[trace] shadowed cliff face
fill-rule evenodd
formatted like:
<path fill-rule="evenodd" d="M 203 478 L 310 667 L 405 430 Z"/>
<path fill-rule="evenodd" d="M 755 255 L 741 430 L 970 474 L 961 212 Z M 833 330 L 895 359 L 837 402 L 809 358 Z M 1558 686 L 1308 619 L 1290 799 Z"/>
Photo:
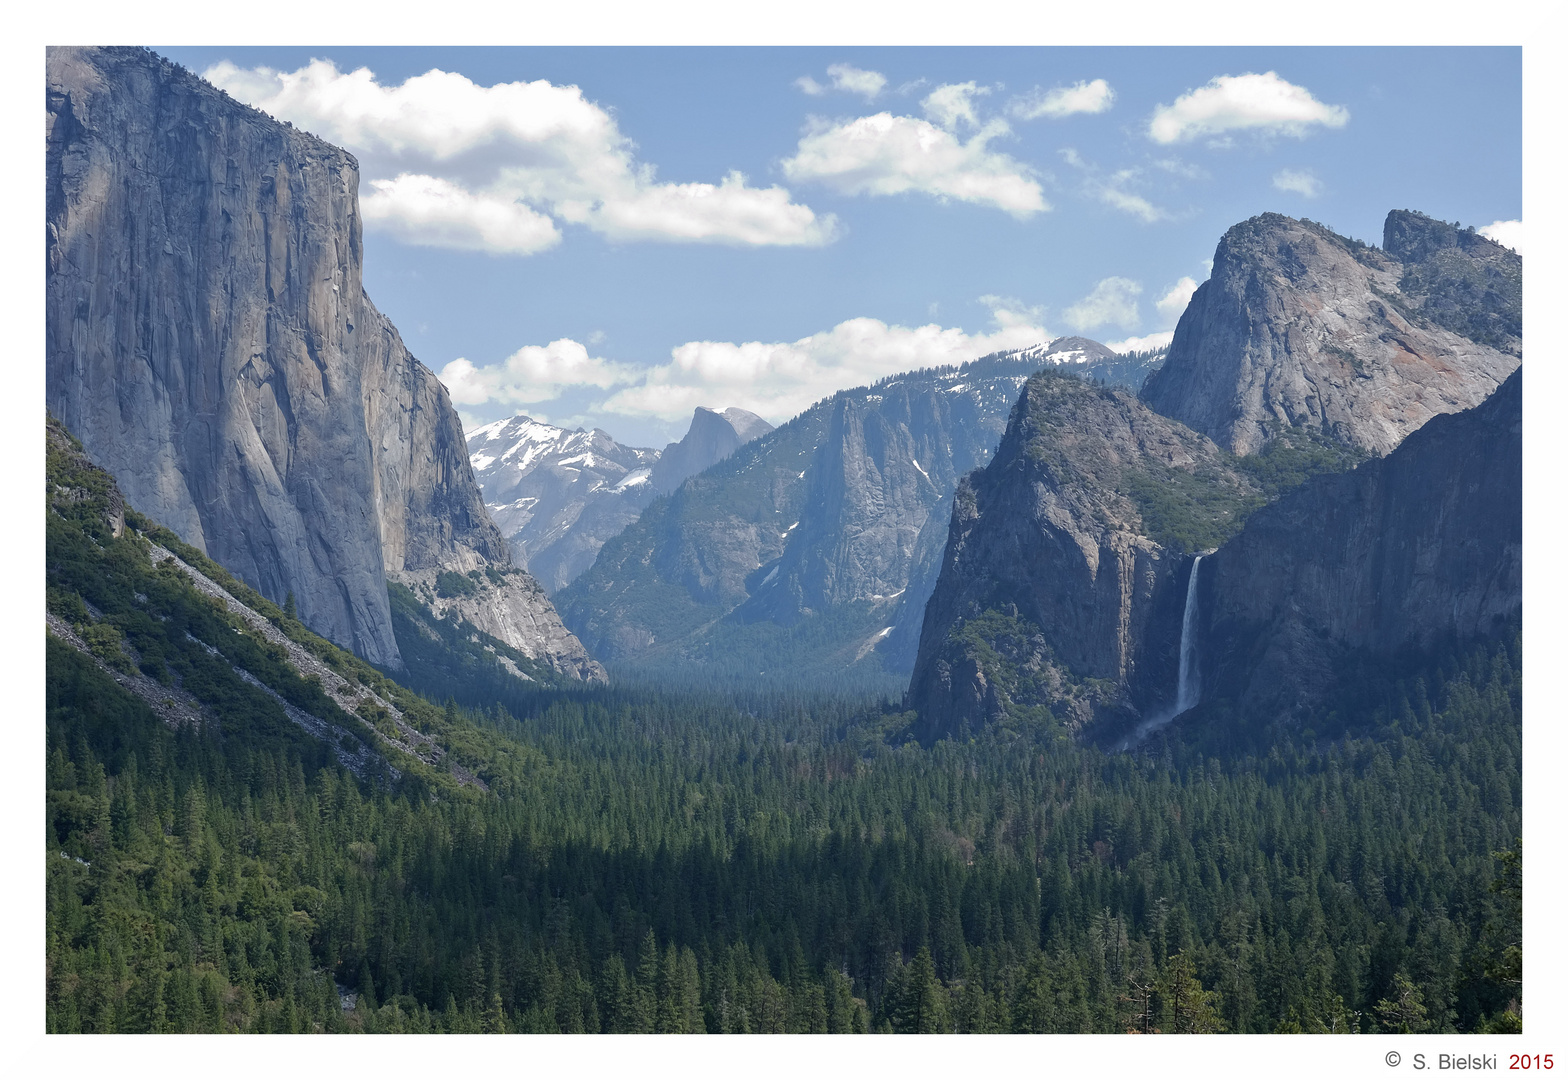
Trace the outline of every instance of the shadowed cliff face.
<path fill-rule="evenodd" d="M 1495 307 L 1507 309 L 1507 268 L 1511 266 L 1516 298 L 1519 257 L 1480 237 L 1468 246 L 1394 242 L 1412 263 L 1343 238 L 1316 224 L 1266 213 L 1231 228 L 1217 246 L 1211 278 L 1198 288 L 1177 326 L 1165 365 L 1147 381 L 1140 396 L 1151 408 L 1213 438 L 1219 444 L 1241 455 L 1256 452 L 1282 428 L 1308 428 L 1368 453 L 1384 455 L 1433 416 L 1478 405 L 1518 366 L 1517 327 L 1509 337 L 1507 316 L 1493 320 L 1457 315 L 1491 279 Z M 1397 238 L 1427 231 L 1409 227 L 1422 216 L 1406 214 L 1394 226 Z M 1462 284 L 1479 275 L 1482 285 Z M 1463 335 L 1476 332 L 1487 344 Z"/>
<path fill-rule="evenodd" d="M 386 591 L 387 578 L 510 564 L 506 546 L 484 508 L 467 459 L 462 429 L 440 382 L 414 358 L 362 291 L 357 163 L 350 154 L 237 103 L 183 69 L 140 49 L 50 49 L 47 62 L 47 400 L 50 409 L 114 475 L 130 500 L 277 602 L 293 591 L 303 621 L 376 663 L 399 666 Z"/>
<path fill-rule="evenodd" d="M 1316 478 L 1251 517 L 1242 531 L 1203 563 L 1200 591 L 1203 626 L 1199 655 L 1207 693 L 1235 701 L 1260 722 L 1322 699 L 1332 687 L 1334 662 L 1351 651 L 1370 656 L 1500 634 L 1520 615 L 1522 597 L 1522 373 L 1517 371 L 1485 403 L 1459 414 L 1436 417 L 1385 458 L 1367 462 L 1350 473 Z"/>
<path fill-rule="evenodd" d="M 1027 382 L 993 461 L 961 482 L 939 578 L 926 610 L 908 701 L 920 714 L 917 733 L 924 743 L 1001 719 L 1024 720 L 1035 707 L 1051 706 L 1073 731 L 1130 722 L 1174 681 L 1176 637 L 1169 633 L 1170 608 L 1179 606 L 1190 559 L 1177 535 L 1223 535 L 1258 498 L 1258 488 L 1213 442 L 1153 412 L 1125 392 L 1100 389 L 1045 371 Z"/>

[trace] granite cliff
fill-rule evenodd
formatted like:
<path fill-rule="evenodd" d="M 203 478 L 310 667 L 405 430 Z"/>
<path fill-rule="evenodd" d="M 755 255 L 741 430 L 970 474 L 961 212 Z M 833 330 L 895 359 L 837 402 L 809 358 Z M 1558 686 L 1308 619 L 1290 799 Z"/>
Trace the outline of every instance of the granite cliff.
<path fill-rule="evenodd" d="M 1261 215 L 1230 228 L 1217 246 L 1211 278 L 1199 287 L 1177 325 L 1165 365 L 1147 381 L 1140 396 L 1152 409 L 1181 422 L 1239 454 L 1253 453 L 1284 429 L 1308 429 L 1367 453 L 1385 454 L 1434 415 L 1468 409 L 1486 398 L 1520 363 L 1518 310 L 1520 256 L 1478 235 L 1404 211 L 1388 217 L 1383 251 L 1339 236 L 1323 226 L 1274 214 Z"/>
<path fill-rule="evenodd" d="M 1517 625 L 1522 603 L 1522 372 L 1516 371 L 1485 403 L 1464 412 L 1435 417 L 1385 458 L 1368 461 L 1349 473 L 1317 477 L 1251 516 L 1240 533 L 1203 561 L 1197 594 L 1200 630 L 1198 660 L 1206 696 L 1228 700 L 1259 721 L 1285 717 L 1328 696 L 1339 662 L 1354 654 L 1364 661 L 1411 650 L 1502 635 Z"/>
<path fill-rule="evenodd" d="M 1082 736 L 1114 739 L 1163 722 L 1195 700 L 1176 701 L 1184 615 L 1191 584 L 1197 683 L 1205 699 L 1221 695 L 1265 721 L 1323 699 L 1347 656 L 1377 657 L 1501 631 L 1519 608 L 1519 257 L 1470 231 L 1401 210 L 1388 215 L 1384 251 L 1346 240 L 1315 224 L 1267 214 L 1232 228 L 1218 246 L 1213 277 L 1200 287 L 1180 321 L 1165 364 L 1146 381 L 1137 403 L 1038 376 L 1027 385 L 994 461 L 960 485 L 940 576 L 926 612 L 908 702 L 922 741 L 966 733 L 985 723 L 1059 722 Z"/>
<path fill-rule="evenodd" d="M 1160 702 L 1173 678 L 1179 611 L 1190 553 L 1233 531 L 1262 496 L 1262 486 L 1209 439 L 1155 413 L 1126 392 L 1093 387 L 1047 370 L 1026 383 L 993 461 L 960 482 L 939 577 L 926 609 L 908 699 L 919 715 L 915 734 L 926 743 L 997 721 L 1024 722 L 1051 709 L 1075 733 L 1120 728 Z"/>
<path fill-rule="evenodd" d="M 412 355 L 363 291 L 357 161 L 348 153 L 232 100 L 189 72 L 142 49 L 54 48 L 47 55 L 47 401 L 50 409 L 116 479 L 130 500 L 275 602 L 292 592 L 306 624 L 384 667 L 401 664 L 387 597 L 388 579 L 419 584 L 445 572 L 511 566 L 507 546 L 486 512 L 468 460 L 461 427 L 444 388 Z M 598 668 L 564 629 L 548 641 L 515 628 L 559 622 L 537 589 L 517 588 L 473 612 L 475 625 L 560 668 L 596 674 Z"/>

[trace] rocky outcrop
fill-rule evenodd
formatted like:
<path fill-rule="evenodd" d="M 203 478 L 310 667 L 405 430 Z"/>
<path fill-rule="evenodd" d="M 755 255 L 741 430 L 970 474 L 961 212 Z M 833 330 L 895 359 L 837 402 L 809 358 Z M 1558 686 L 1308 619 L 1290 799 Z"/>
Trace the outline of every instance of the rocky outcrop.
<path fill-rule="evenodd" d="M 1517 285 L 1518 257 L 1479 237 L 1449 246 L 1410 226 L 1420 215 L 1390 216 L 1390 251 L 1367 247 L 1311 222 L 1266 213 L 1229 229 L 1217 248 L 1211 278 L 1199 287 L 1179 322 L 1164 366 L 1147 381 L 1140 396 L 1151 408 L 1205 434 L 1235 453 L 1253 454 L 1282 429 L 1307 428 L 1368 453 L 1385 454 L 1435 415 L 1463 410 L 1481 402 L 1518 366 L 1517 323 L 1496 312 L 1459 316 L 1458 307 L 1470 310 L 1460 279 L 1471 273 L 1485 282 L 1495 266 L 1510 265 Z M 1498 312 L 1507 307 L 1501 284 L 1494 290 Z"/>
<path fill-rule="evenodd" d="M 1438 221 L 1413 211 L 1390 211 L 1384 226 L 1383 250 L 1403 263 L 1404 271 L 1399 283 L 1403 298 L 1421 318 L 1517 357 L 1522 354 L 1522 258 L 1518 253 L 1477 233 L 1475 229 Z"/>
<path fill-rule="evenodd" d="M 1434 418 L 1385 458 L 1368 461 L 1350 473 L 1318 477 L 1253 515 L 1240 533 L 1203 562 L 1199 590 L 1202 633 L 1199 656 L 1206 696 L 1229 699 L 1259 723 L 1322 700 L 1332 690 L 1336 661 L 1354 652 L 1364 659 L 1504 633 L 1517 624 L 1522 602 L 1522 373 L 1517 371 L 1485 403 L 1464 412 Z"/>
<path fill-rule="evenodd" d="M 46 393 L 49 407 L 116 478 L 130 500 L 276 602 L 293 592 L 303 621 L 385 667 L 400 665 L 386 594 L 387 577 L 510 563 L 506 545 L 483 507 L 457 418 L 439 381 L 407 352 L 395 330 L 363 293 L 357 162 L 348 153 L 234 101 L 182 68 L 141 49 L 49 49 L 47 61 L 47 192 Z"/>
<path fill-rule="evenodd" d="M 667 494 L 674 491 L 687 479 L 724 460 L 742 445 L 773 430 L 773 426 L 753 413 L 733 407 L 720 412 L 704 407 L 697 407 L 686 435 L 678 442 L 669 444 L 653 464 L 649 478 L 649 485 L 654 494 Z"/>
<path fill-rule="evenodd" d="M 407 571 L 394 575 L 393 580 L 411 590 L 437 619 L 455 616 L 533 659 L 545 664 L 563 676 L 590 682 L 608 681 L 603 668 L 564 625 L 541 586 L 532 576 L 519 569 L 500 570 L 487 565 L 482 572 L 463 575 L 472 585 L 460 592 L 441 589 L 441 579 L 454 571 L 439 570 Z"/>
<path fill-rule="evenodd" d="M 907 701 L 918 714 L 917 733 L 923 742 L 969 732 L 994 721 L 1023 721 L 1047 708 L 1073 731 L 1125 724 L 1159 701 L 1174 682 L 1180 606 L 1191 551 L 1232 529 L 1259 498 L 1259 487 L 1208 439 L 1155 413 L 1124 391 L 1096 388 L 1047 370 L 1028 380 L 994 459 L 959 485 L 939 578 L 926 609 Z"/>

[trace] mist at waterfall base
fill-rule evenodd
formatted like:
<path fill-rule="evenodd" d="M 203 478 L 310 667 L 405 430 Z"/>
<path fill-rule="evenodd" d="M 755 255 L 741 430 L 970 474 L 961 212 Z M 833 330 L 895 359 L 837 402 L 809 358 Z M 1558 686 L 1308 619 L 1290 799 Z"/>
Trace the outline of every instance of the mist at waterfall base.
<path fill-rule="evenodd" d="M 1196 631 L 1197 589 L 1200 565 L 1204 555 L 1194 557 L 1186 594 L 1179 652 L 1178 680 L 1175 703 L 1159 710 L 1141 722 L 1121 745 L 1120 750 L 1130 750 L 1153 732 L 1165 726 L 1178 716 L 1198 704 L 1200 693 L 1200 683 L 1196 654 Z"/>

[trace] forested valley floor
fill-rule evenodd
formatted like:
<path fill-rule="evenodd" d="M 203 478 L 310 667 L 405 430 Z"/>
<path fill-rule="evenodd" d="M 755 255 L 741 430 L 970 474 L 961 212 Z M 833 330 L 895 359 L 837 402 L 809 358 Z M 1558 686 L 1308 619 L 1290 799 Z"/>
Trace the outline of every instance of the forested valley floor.
<path fill-rule="evenodd" d="M 1520 638 L 1366 673 L 1314 730 L 1259 728 L 1232 714 L 1183 721 L 1132 755 L 1072 742 L 1050 719 L 924 750 L 904 737 L 911 716 L 863 700 L 543 686 L 488 696 L 498 683 L 472 677 L 478 654 L 419 667 L 419 696 L 319 638 L 126 507 L 118 532 L 112 481 L 73 457 L 63 436 L 50 448 L 49 610 L 80 644 L 47 638 L 47 1029 L 59 1032 L 1045 1032 L 1504 1031 L 1520 1027 Z M 289 652 L 187 578 L 153 541 L 221 583 L 355 688 L 390 704 L 349 715 L 286 662 Z M 171 724 L 111 675 L 177 688 L 206 719 Z M 331 722 L 326 739 L 289 720 L 303 710 Z"/>
<path fill-rule="evenodd" d="M 1220 762 L 1167 743 L 1158 755 L 1109 755 L 1046 737 L 895 747 L 840 715 L 751 716 L 723 705 L 601 692 L 559 696 L 528 715 L 449 708 L 517 745 L 488 772 L 489 795 L 417 797 L 357 780 L 297 740 L 213 727 L 172 730 L 67 647 L 49 643 L 48 1023 L 52 1031 L 778 1031 L 1477 1030 L 1510 1023 L 1509 947 L 1518 945 L 1518 900 L 1498 853 L 1519 836 L 1518 652 L 1475 652 L 1435 686 L 1393 685 L 1372 735 Z M 346 1013 L 336 983 L 359 995 Z"/>

